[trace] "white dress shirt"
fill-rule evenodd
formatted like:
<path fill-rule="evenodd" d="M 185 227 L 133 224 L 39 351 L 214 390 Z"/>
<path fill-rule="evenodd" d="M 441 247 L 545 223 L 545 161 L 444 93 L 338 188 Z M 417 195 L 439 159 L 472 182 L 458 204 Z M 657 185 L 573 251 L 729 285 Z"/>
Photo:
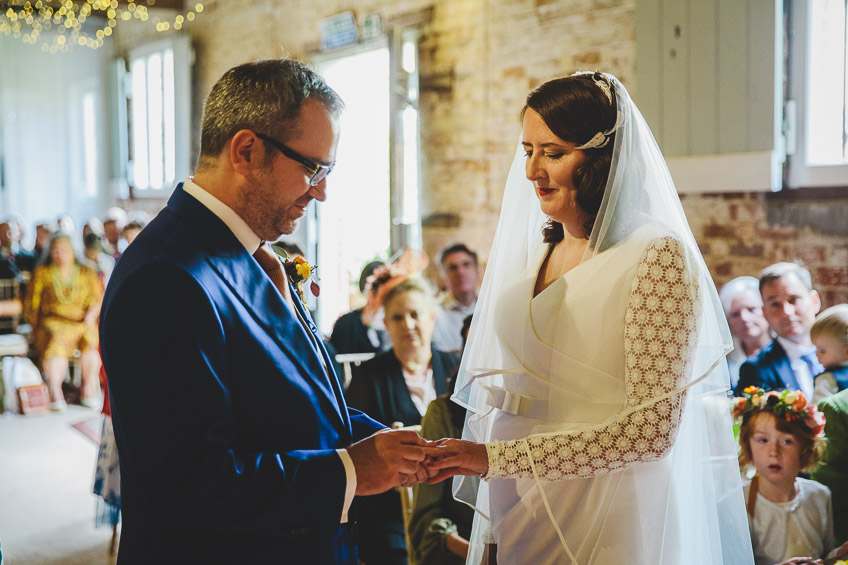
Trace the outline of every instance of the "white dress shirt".
<path fill-rule="evenodd" d="M 776 338 L 786 353 L 790 363 L 791 368 L 802 391 L 808 399 L 812 399 L 814 391 L 814 377 L 807 362 L 802 359 L 802 355 L 815 355 L 816 349 L 812 346 L 807 346 L 796 343 L 779 336 Z"/>
<path fill-rule="evenodd" d="M 183 190 L 197 200 L 219 218 L 232 232 L 239 241 L 252 256 L 262 243 L 262 241 L 241 217 L 229 207 L 214 196 L 195 183 L 190 177 L 183 183 Z M 346 488 L 340 523 L 348 522 L 348 513 L 354 498 L 357 484 L 355 469 L 351 458 L 345 449 L 338 449 L 337 452 L 344 466 L 346 477 Z"/>
<path fill-rule="evenodd" d="M 476 304 L 476 300 L 467 307 L 453 298 L 449 303 L 445 304 L 437 315 L 431 340 L 433 347 L 442 351 L 449 352 L 461 352 L 463 346 L 461 332 L 464 320 L 469 315 L 473 314 Z"/>

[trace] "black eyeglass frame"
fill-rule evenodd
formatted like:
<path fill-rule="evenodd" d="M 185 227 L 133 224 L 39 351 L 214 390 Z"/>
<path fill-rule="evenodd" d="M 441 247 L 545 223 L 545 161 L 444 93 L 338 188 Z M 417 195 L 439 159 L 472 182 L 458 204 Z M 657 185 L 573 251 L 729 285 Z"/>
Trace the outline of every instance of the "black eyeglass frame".
<path fill-rule="evenodd" d="M 285 145 L 281 142 L 270 136 L 258 132 L 254 132 L 259 138 L 271 144 L 285 156 L 301 164 L 312 172 L 309 179 L 310 186 L 317 186 L 333 169 L 336 164 L 326 165 L 317 163 Z"/>

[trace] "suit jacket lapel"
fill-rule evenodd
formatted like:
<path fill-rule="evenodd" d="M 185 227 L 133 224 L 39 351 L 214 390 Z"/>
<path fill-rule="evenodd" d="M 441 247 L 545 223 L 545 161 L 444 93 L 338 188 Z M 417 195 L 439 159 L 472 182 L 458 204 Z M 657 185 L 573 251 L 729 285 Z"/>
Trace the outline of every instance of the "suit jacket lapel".
<path fill-rule="evenodd" d="M 790 390 L 799 390 L 800 386 L 793 371 L 787 354 L 776 338 L 773 342 L 773 347 L 772 352 L 775 356 L 775 361 L 774 366 L 778 383 L 782 381 L 783 385 Z"/>
<path fill-rule="evenodd" d="M 276 341 L 280 348 L 308 379 L 313 385 L 330 403 L 344 427 L 349 430 L 350 424 L 332 384 L 326 374 L 301 324 L 285 303 L 279 292 L 255 260 L 222 221 L 198 201 L 183 191 L 179 184 L 167 206 L 196 227 L 205 244 L 208 252 L 207 261 L 252 314 L 267 333 Z M 321 348 L 323 357 L 327 358 L 326 351 Z"/>
<path fill-rule="evenodd" d="M 308 329 L 312 334 L 318 349 L 317 353 L 322 357 L 324 367 L 326 367 L 326 373 L 329 378 L 329 382 L 332 392 L 336 399 L 336 404 L 340 409 L 340 413 L 347 429 L 351 428 L 350 427 L 349 415 L 344 401 L 344 397 L 338 377 L 335 373 L 333 361 L 324 346 L 320 335 L 309 313 L 297 297 L 298 295 L 294 286 L 290 284 L 291 295 L 296 298 L 294 299 L 295 307 L 301 317 L 306 323 Z"/>

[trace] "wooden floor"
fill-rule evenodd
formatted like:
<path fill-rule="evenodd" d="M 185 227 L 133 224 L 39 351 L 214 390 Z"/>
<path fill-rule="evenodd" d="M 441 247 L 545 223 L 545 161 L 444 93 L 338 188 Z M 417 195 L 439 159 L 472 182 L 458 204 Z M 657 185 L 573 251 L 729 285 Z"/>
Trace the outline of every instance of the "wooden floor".
<path fill-rule="evenodd" d="M 29 416 L 0 414 L 0 551 L 3 557 L 3 565 L 111 565 L 116 561 L 107 554 L 112 531 L 107 527 L 94 528 L 96 496 L 91 493 L 97 448 L 91 439 L 72 427 L 75 423 L 101 417 L 97 411 L 71 405 L 66 412 Z M 99 419 L 91 424 L 99 425 Z"/>

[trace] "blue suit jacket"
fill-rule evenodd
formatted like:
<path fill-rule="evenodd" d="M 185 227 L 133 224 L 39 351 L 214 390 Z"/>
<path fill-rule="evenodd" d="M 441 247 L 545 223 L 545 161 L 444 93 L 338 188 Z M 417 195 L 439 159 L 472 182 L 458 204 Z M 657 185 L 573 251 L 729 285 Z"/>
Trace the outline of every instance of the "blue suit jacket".
<path fill-rule="evenodd" d="M 144 229 L 118 262 L 104 298 L 100 329 L 104 365 L 108 377 L 113 419 L 121 466 L 123 527 L 118 562 L 122 565 L 138 563 L 356 563 L 355 528 L 339 526 L 346 484 L 345 468 L 335 451 L 384 427 L 358 411 L 347 408 L 336 375 L 324 373 L 319 356 L 332 368 L 324 348 L 314 349 L 302 325 L 284 303 L 278 290 L 223 222 L 178 185 L 166 208 Z"/>
<path fill-rule="evenodd" d="M 778 390 L 786 388 L 793 390 L 801 389 L 793 371 L 788 357 L 785 351 L 778 341 L 775 339 L 767 345 L 758 353 L 740 366 L 740 377 L 734 392 L 738 397 L 745 388 L 752 385 L 767 390 Z"/>

